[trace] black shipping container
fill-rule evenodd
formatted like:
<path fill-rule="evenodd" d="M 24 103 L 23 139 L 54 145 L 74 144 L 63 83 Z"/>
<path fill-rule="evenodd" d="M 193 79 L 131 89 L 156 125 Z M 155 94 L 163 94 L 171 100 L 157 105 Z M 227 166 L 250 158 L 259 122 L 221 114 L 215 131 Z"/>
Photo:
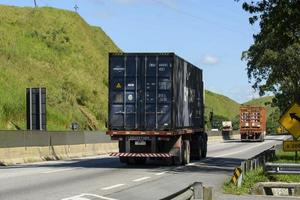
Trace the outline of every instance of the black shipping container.
<path fill-rule="evenodd" d="M 203 89 L 202 70 L 191 64 L 173 53 L 110 53 L 109 57 L 109 120 L 108 125 L 110 130 L 170 130 L 186 128 L 198 129 L 199 128 L 204 128 L 204 114 Z"/>
<path fill-rule="evenodd" d="M 27 130 L 46 130 L 46 88 L 27 88 L 26 91 L 26 100 L 27 120 Z"/>

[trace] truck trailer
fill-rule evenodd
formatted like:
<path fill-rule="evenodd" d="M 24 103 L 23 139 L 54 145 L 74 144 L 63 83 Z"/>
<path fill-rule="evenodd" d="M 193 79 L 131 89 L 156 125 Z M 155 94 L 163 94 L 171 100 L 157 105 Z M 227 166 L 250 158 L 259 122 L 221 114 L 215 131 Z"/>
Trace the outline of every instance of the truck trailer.
<path fill-rule="evenodd" d="M 168 163 L 177 165 L 189 163 L 191 158 L 197 160 L 206 157 L 207 149 L 207 135 L 204 130 L 204 102 L 202 70 L 181 58 L 173 53 L 109 53 L 109 93 L 107 134 L 110 135 L 112 140 L 118 140 L 119 146 L 119 152 L 113 152 L 110 156 L 119 156 L 121 162 L 129 164 L 143 163 L 149 160 L 160 160 Z"/>
<path fill-rule="evenodd" d="M 241 141 L 259 141 L 263 142 L 265 138 L 266 132 L 266 109 L 265 107 L 255 106 L 251 106 L 247 105 L 249 106 L 241 106 L 240 109 L 240 127 Z"/>

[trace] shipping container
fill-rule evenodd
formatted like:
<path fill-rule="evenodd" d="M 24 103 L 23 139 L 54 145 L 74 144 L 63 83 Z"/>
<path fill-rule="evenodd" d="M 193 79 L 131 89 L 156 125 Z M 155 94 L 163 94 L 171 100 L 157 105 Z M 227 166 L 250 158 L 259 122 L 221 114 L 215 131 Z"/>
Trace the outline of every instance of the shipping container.
<path fill-rule="evenodd" d="M 203 128 L 203 91 L 202 70 L 187 62 L 174 54 L 138 54 L 130 53 L 132 54 L 115 55 L 111 55 L 109 61 L 110 86 L 109 93 L 109 129 L 114 130 L 169 130 L 187 128 Z"/>
<path fill-rule="evenodd" d="M 204 132 L 204 113 L 203 90 L 203 83 L 202 70 L 181 58 L 173 53 L 111 53 L 109 56 L 109 95 L 108 106 L 109 110 L 108 125 L 108 133 L 112 138 L 120 140 L 120 151 L 117 155 L 125 157 L 129 153 L 145 153 L 138 155 L 144 157 L 152 153 L 166 153 L 162 154 L 151 155 L 154 157 L 172 156 L 171 150 L 173 146 L 168 143 L 177 143 L 179 139 L 188 145 L 194 151 L 203 151 L 202 153 L 206 155 L 206 151 L 205 147 L 207 138 Z M 201 150 L 193 143 L 199 144 L 199 139 L 202 146 Z M 192 136 L 197 142 L 191 140 Z M 129 154 L 132 156 L 137 156 L 137 154 Z M 165 147 L 157 148 L 163 145 L 164 143 Z M 130 144 L 126 145 L 127 140 Z"/>
<path fill-rule="evenodd" d="M 241 106 L 240 109 L 240 128 L 241 140 L 244 141 L 264 141 L 266 133 L 266 109 L 265 107 L 255 106 L 251 106 L 247 105 L 249 106 Z"/>

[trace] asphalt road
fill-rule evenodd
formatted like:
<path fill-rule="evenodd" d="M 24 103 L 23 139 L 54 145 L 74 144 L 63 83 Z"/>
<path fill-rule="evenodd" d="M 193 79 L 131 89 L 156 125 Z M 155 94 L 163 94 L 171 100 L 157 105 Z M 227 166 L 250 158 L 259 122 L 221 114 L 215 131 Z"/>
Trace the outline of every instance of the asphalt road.
<path fill-rule="evenodd" d="M 268 136 L 265 142 L 261 143 L 257 142 L 246 143 L 242 143 L 238 141 L 231 141 L 213 144 L 209 144 L 208 149 L 208 157 L 202 161 L 190 163 L 188 166 L 160 166 L 156 165 L 128 166 L 121 164 L 117 158 L 107 156 L 103 156 L 65 161 L 51 161 L 47 162 L 6 167 L 0 167 L 0 200 L 83 200 L 107 200 L 160 199 L 184 188 L 196 181 L 203 182 L 204 185 L 214 187 L 215 195 L 215 199 L 234 199 L 221 193 L 221 188 L 224 181 L 230 177 L 235 166 L 239 166 L 240 162 L 257 154 L 277 144 L 281 143 L 285 136 Z"/>

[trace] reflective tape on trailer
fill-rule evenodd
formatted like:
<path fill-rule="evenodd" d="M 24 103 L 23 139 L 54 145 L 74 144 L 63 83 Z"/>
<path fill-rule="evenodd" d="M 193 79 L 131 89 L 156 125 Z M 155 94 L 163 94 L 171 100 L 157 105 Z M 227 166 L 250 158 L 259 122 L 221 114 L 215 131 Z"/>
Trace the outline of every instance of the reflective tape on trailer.
<path fill-rule="evenodd" d="M 116 153 L 111 153 L 110 156 L 128 157 L 157 157 L 168 158 L 172 156 L 171 154 L 167 153 L 124 153 L 114 152 Z"/>

